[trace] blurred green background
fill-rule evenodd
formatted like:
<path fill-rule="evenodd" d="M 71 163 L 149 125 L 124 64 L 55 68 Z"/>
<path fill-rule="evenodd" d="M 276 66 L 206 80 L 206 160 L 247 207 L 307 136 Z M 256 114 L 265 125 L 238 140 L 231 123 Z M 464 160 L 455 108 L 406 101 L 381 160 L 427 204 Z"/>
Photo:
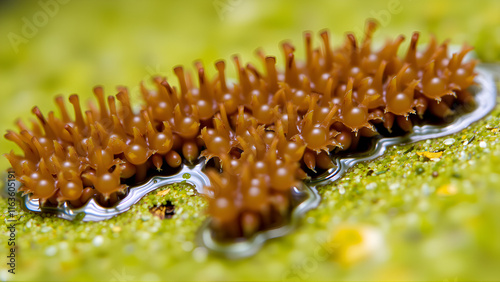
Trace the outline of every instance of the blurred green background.
<path fill-rule="evenodd" d="M 179 215 L 168 221 L 152 220 L 147 208 L 160 197 L 147 198 L 129 212 L 110 221 L 95 223 L 73 223 L 26 214 L 18 236 L 21 246 L 19 271 L 21 276 L 8 276 L 2 264 L 0 279 L 79 280 L 148 280 L 169 279 L 264 280 L 288 278 L 292 280 L 383 279 L 406 280 L 410 279 L 451 281 L 500 278 L 495 266 L 499 262 L 500 247 L 498 243 L 500 195 L 498 191 L 500 158 L 496 132 L 487 129 L 498 125 L 500 113 L 498 108 L 490 118 L 463 133 L 453 136 L 457 141 L 439 163 L 426 162 L 413 152 L 403 155 L 411 146 L 391 150 L 386 157 L 354 171 L 336 186 L 321 190 L 323 201 L 318 209 L 309 213 L 303 228 L 298 232 L 269 244 L 255 257 L 235 263 L 209 256 L 191 243 L 196 229 L 202 219 L 203 203 L 182 193 L 172 195 Z M 420 31 L 422 44 L 434 33 L 440 41 L 450 39 L 452 45 L 467 43 L 476 47 L 476 54 L 484 62 L 498 62 L 500 58 L 500 0 L 461 1 L 403 0 L 342 1 L 197 0 L 183 1 L 102 1 L 52 0 L 30 1 L 0 0 L 0 130 L 14 129 L 14 120 L 20 117 L 27 122 L 32 107 L 37 104 L 44 113 L 54 109 L 53 96 L 77 93 L 85 100 L 90 98 L 93 85 L 103 85 L 108 95 L 115 94 L 116 85 L 125 85 L 132 89 L 133 99 L 138 100 L 138 82 L 159 74 L 176 81 L 172 74 L 172 67 L 182 64 L 192 69 L 193 61 L 201 59 L 211 75 L 215 73 L 214 62 L 220 58 L 228 60 L 234 54 L 240 54 L 244 61 L 256 61 L 254 50 L 259 47 L 282 60 L 279 42 L 289 40 L 297 46 L 298 58 L 302 58 L 302 33 L 306 30 L 317 32 L 325 28 L 330 28 L 335 47 L 341 44 L 347 31 L 361 32 L 367 18 L 377 18 L 381 25 L 376 35 L 376 43 L 403 34 L 408 38 L 413 31 Z M 342 245 L 328 259 L 315 251 L 333 236 L 333 241 Z M 420 142 L 414 151 L 442 149 L 443 139 L 430 143 Z M 461 147 L 462 140 L 468 140 L 477 135 L 475 145 L 481 140 L 494 147 Z M 6 153 L 15 146 L 1 138 L 0 152 Z M 358 264 L 367 254 L 377 253 L 376 260 Z M 361 177 L 370 169 L 381 172 L 380 176 Z M 368 191 L 364 186 L 377 182 L 378 188 Z M 2 157 L 0 169 L 5 170 L 9 163 Z M 394 190 L 395 184 L 401 182 L 404 189 Z M 420 175 L 413 173 L 421 167 L 424 172 Z M 7 203 L 2 199 L 0 206 L 5 209 Z M 469 159 L 456 159 L 464 153 Z M 439 177 L 432 177 L 433 171 L 439 171 Z M 2 249 L 7 243 L 1 238 Z M 364 245 L 359 249 L 348 247 Z"/>

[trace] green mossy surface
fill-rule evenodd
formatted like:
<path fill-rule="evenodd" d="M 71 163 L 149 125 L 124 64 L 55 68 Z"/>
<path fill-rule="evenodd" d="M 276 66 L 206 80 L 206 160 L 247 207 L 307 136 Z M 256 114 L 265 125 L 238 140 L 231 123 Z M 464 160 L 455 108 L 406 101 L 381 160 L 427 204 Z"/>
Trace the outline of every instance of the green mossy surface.
<path fill-rule="evenodd" d="M 233 261 L 212 255 L 195 243 L 196 232 L 205 219 L 206 201 L 186 185 L 172 185 L 162 189 L 170 191 L 163 196 L 154 191 L 125 213 L 107 221 L 97 222 L 72 222 L 52 217 L 19 211 L 19 220 L 16 229 L 16 275 L 8 274 L 6 263 L 8 231 L 3 224 L 0 239 L 0 280 L 77 281 L 235 280 L 434 280 L 449 281 L 498 279 L 500 259 L 500 108 L 462 132 L 447 137 L 390 148 L 382 158 L 357 165 L 335 184 L 319 188 L 322 199 L 320 206 L 306 215 L 299 229 L 287 236 L 267 242 L 254 257 Z M 156 74 L 172 77 L 172 67 L 179 64 L 190 65 L 194 59 L 202 58 L 210 75 L 215 73 L 211 63 L 220 58 L 229 59 L 231 54 L 240 53 L 244 61 L 256 61 L 252 54 L 256 47 L 263 46 L 267 53 L 279 56 L 278 41 L 289 38 L 297 45 L 298 58 L 302 58 L 301 31 L 331 28 L 333 45 L 338 46 L 347 30 L 360 31 L 366 18 L 381 15 L 394 1 L 379 0 L 369 1 L 225 1 L 124 1 L 70 1 L 32 38 L 16 52 L 5 38 L 10 31 L 20 34 L 24 16 L 30 18 L 41 8 L 36 4 L 14 4 L 0 8 L 0 34 L 4 40 L 0 46 L 0 127 L 4 133 L 18 116 L 26 121 L 32 106 L 37 105 L 45 112 L 55 109 L 51 98 L 60 92 L 65 96 L 77 93 L 87 100 L 92 86 L 99 84 L 111 95 L 116 85 L 129 85 L 135 101 L 140 96 L 136 82 Z M 460 1 L 421 1 L 399 0 L 400 12 L 391 14 L 376 36 L 378 42 L 402 33 L 408 37 L 415 30 L 421 31 L 421 42 L 425 44 L 432 32 L 440 41 L 450 37 L 452 44 L 468 43 L 475 46 L 478 57 L 486 62 L 500 61 L 500 0 Z M 170 219 L 161 220 L 150 213 L 149 208 L 169 201 L 175 205 L 175 215 Z M 0 220 L 7 225 L 7 200 L 0 197 Z M 432 161 L 416 153 L 443 150 L 440 158 Z M 13 145 L 2 139 L 0 145 L 3 153 L 13 149 Z M 215 3 L 232 3 L 221 16 Z M 2 171 L 9 166 L 3 158 L 0 163 Z M 236 77 L 231 68 L 228 75 Z"/>
<path fill-rule="evenodd" d="M 110 220 L 99 222 L 72 222 L 47 216 L 20 211 L 16 237 L 18 261 L 16 279 L 25 280 L 113 280 L 117 281 L 178 279 L 197 280 L 209 280 L 346 279 L 416 279 L 421 280 L 430 277 L 441 280 L 491 279 L 498 277 L 500 214 L 500 111 L 498 107 L 492 114 L 462 132 L 449 136 L 408 145 L 391 147 L 384 156 L 373 161 L 357 165 L 335 184 L 318 188 L 322 198 L 320 206 L 306 215 L 299 230 L 285 237 L 268 242 L 258 254 L 250 258 L 234 261 L 212 255 L 194 242 L 196 231 L 204 219 L 205 200 L 186 185 L 173 185 L 163 188 L 170 190 L 164 195 L 157 195 L 157 191 L 150 193 L 129 211 Z M 170 219 L 161 220 L 149 213 L 149 208 L 170 201 L 175 205 L 175 215 Z M 358 241 L 352 242 L 354 237 L 364 242 L 375 240 L 375 245 L 362 245 L 361 255 L 350 257 Z M 438 150 L 444 152 L 439 159 L 430 160 L 416 153 Z M 0 199 L 0 210 L 7 210 L 7 200 Z M 350 234 L 347 238 L 333 235 L 339 232 Z M 6 245 L 7 232 L 0 240 L 2 246 Z M 1 220 L 6 220 L 6 215 L 2 213 Z M 2 279 L 8 274 L 3 269 Z"/>

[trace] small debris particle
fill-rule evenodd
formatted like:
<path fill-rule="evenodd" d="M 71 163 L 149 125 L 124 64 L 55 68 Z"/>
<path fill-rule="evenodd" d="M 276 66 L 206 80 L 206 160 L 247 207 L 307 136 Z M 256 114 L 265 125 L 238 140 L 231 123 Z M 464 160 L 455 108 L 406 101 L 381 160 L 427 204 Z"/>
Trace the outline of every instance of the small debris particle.
<path fill-rule="evenodd" d="M 115 233 L 117 233 L 121 231 L 123 229 L 119 226 L 114 226 L 110 229 Z"/>
<path fill-rule="evenodd" d="M 416 170 L 416 173 L 419 175 L 423 173 L 425 171 L 424 168 L 420 167 L 419 166 Z"/>
<path fill-rule="evenodd" d="M 170 190 L 170 188 L 168 188 L 168 189 L 160 191 L 156 194 L 159 196 L 164 196 L 168 194 Z"/>
<path fill-rule="evenodd" d="M 167 203 L 163 205 L 153 207 L 148 210 L 155 216 L 161 219 L 161 220 L 165 219 L 169 219 L 172 218 L 175 213 L 175 206 L 169 201 L 167 201 Z"/>
<path fill-rule="evenodd" d="M 485 141 L 481 141 L 479 144 L 479 147 L 484 148 L 486 148 L 487 145 Z"/>
<path fill-rule="evenodd" d="M 468 144 L 472 143 L 475 139 L 475 135 L 474 135 L 469 139 L 467 144 Z"/>
<path fill-rule="evenodd" d="M 412 151 L 413 151 L 413 150 L 415 146 L 412 146 L 403 153 L 406 154 Z"/>
<path fill-rule="evenodd" d="M 437 171 L 433 171 L 432 173 L 432 177 L 437 178 L 435 177 L 439 176 L 439 173 Z"/>
<path fill-rule="evenodd" d="M 427 158 L 432 160 L 433 159 L 438 159 L 442 156 L 443 152 L 431 152 L 425 151 L 423 152 L 417 152 L 417 155 L 426 157 Z"/>
<path fill-rule="evenodd" d="M 453 144 L 455 141 L 455 139 L 451 138 L 449 138 L 445 140 L 444 139 L 443 144 L 444 144 L 448 146 Z"/>
<path fill-rule="evenodd" d="M 371 168 L 367 173 L 367 176 L 371 176 L 374 172 Z"/>
<path fill-rule="evenodd" d="M 437 194 L 443 196 L 448 196 L 457 194 L 458 190 L 455 185 L 450 184 L 447 184 L 440 186 L 436 191 Z"/>
<path fill-rule="evenodd" d="M 383 170 L 383 171 L 376 172 L 375 175 L 379 175 L 387 172 L 387 170 Z"/>
<path fill-rule="evenodd" d="M 499 128 L 495 127 L 497 128 L 492 128 L 491 131 L 497 133 L 495 132 L 499 132 Z"/>

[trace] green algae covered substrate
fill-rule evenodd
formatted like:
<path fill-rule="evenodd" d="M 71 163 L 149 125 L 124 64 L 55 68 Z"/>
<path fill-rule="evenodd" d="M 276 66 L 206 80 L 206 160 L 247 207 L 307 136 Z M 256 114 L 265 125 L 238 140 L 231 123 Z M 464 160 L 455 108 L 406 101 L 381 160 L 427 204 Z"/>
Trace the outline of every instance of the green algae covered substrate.
<path fill-rule="evenodd" d="M 374 161 L 357 165 L 335 184 L 318 188 L 322 198 L 320 206 L 307 214 L 298 230 L 287 236 L 268 242 L 254 257 L 233 261 L 212 255 L 195 243 L 196 231 L 205 218 L 206 201 L 188 185 L 177 184 L 152 192 L 127 212 L 109 220 L 100 222 L 72 222 L 48 216 L 20 211 L 16 234 L 16 276 L 9 275 L 5 262 L 0 265 L 0 279 L 61 281 L 76 280 L 148 281 L 165 280 L 326 280 L 406 279 L 453 281 L 498 278 L 500 274 L 497 265 L 500 260 L 500 109 L 498 106 L 490 115 L 463 131 L 453 135 L 402 146 L 391 147 L 384 156 Z M 152 215 L 150 208 L 169 201 L 176 206 L 173 218 L 162 220 Z M 0 242 L 3 260 L 8 253 L 7 239 L 10 233 L 4 226 Z M 1 221 L 7 223 L 7 199 L 0 198 Z"/>

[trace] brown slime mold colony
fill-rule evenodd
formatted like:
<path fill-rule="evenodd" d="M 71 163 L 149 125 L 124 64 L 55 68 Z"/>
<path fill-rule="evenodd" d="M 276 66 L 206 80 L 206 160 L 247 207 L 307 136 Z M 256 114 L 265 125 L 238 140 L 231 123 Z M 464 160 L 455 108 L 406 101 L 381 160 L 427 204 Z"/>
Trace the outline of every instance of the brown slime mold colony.
<path fill-rule="evenodd" d="M 213 79 L 207 78 L 202 63 L 196 63 L 198 83 L 181 67 L 174 68 L 179 87 L 174 87 L 164 78 L 154 77 L 155 90 L 140 86 L 144 101 L 139 112 L 133 112 L 127 88 L 119 87 L 116 96 L 105 97 L 102 87 L 93 88 L 98 102 L 83 113 L 77 94 L 69 97 L 75 116 L 70 117 L 62 97 L 55 98 L 60 115 L 50 112 L 45 117 L 36 106 L 33 111 L 38 121 L 32 120 L 30 128 L 18 120 L 19 132 L 9 131 L 4 137 L 14 142 L 22 149 L 24 155 L 6 154 L 22 186 L 21 190 L 39 200 L 41 205 L 56 206 L 68 201 L 72 207 L 80 207 L 93 198 L 104 207 L 112 206 L 126 196 L 128 187 L 144 181 L 155 171 L 172 171 L 184 163 L 193 164 L 203 157 L 208 164 L 206 171 L 211 183 L 206 189 L 209 201 L 208 212 L 212 219 L 210 226 L 220 240 L 251 236 L 257 232 L 285 224 L 291 212 L 291 189 L 307 178 L 332 167 L 331 155 L 355 151 L 362 140 L 381 134 L 410 132 L 414 122 L 442 119 L 452 114 L 455 106 L 473 103 L 473 97 L 466 89 L 473 84 L 475 61 L 464 62 L 464 56 L 473 48 L 465 47 L 458 53 L 448 56 L 447 42 L 439 45 L 433 37 L 425 50 L 417 51 L 418 33 L 414 33 L 405 56 L 397 57 L 397 50 L 405 38 L 401 35 L 378 50 L 371 49 L 372 35 L 376 27 L 374 22 L 368 21 L 363 41 L 359 42 L 349 33 L 345 43 L 337 49 L 331 48 L 328 31 L 321 32 L 322 47 L 313 49 L 311 32 L 304 33 L 306 56 L 305 62 L 296 62 L 293 45 L 282 43 L 285 60 L 284 72 L 277 71 L 275 58 L 258 51 L 264 72 L 251 64 L 243 65 L 237 56 L 233 58 L 238 74 L 238 83 L 229 83 L 225 75 L 225 61 L 214 63 L 218 73 Z"/>

